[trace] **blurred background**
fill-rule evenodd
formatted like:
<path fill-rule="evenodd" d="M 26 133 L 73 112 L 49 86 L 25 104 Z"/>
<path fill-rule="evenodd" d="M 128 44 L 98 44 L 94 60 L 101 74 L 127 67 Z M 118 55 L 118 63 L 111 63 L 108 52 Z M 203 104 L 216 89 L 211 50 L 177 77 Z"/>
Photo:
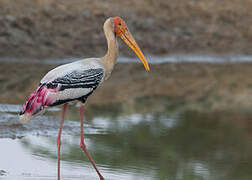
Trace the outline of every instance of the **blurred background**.
<path fill-rule="evenodd" d="M 252 178 L 252 78 L 252 0 L 176 0 L 130 0 L 124 1 L 106 0 L 0 0 L 0 161 L 0 179 L 12 180 L 40 179 L 47 180 L 56 179 L 56 139 L 61 113 L 61 107 L 52 108 L 45 114 L 37 117 L 28 124 L 20 124 L 17 115 L 26 99 L 37 86 L 41 78 L 50 70 L 59 65 L 88 57 L 101 57 L 106 53 L 107 47 L 102 25 L 108 17 L 119 16 L 123 18 L 150 63 L 151 71 L 147 73 L 132 51 L 120 40 L 120 57 L 112 75 L 87 101 L 85 130 L 87 147 L 107 180 L 133 180 L 137 179 L 152 180 L 226 180 L 239 179 L 246 180 Z M 62 160 L 62 179 L 99 179 L 88 160 L 79 147 L 79 113 L 77 107 L 73 106 L 69 109 L 63 131 Z"/>

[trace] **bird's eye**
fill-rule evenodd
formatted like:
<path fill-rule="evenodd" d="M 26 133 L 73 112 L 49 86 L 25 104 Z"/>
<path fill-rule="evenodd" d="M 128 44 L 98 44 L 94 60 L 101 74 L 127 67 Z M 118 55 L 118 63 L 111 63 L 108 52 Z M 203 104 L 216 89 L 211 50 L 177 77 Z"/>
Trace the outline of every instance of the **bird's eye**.
<path fill-rule="evenodd" d="M 117 24 L 120 26 L 121 26 L 121 23 Z"/>

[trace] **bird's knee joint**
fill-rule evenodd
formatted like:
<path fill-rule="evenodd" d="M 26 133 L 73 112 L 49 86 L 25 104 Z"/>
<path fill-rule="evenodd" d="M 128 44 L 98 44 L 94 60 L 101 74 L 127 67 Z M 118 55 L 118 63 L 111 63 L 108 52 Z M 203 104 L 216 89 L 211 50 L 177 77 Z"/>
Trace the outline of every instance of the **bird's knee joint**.
<path fill-rule="evenodd" d="M 80 144 L 81 149 L 82 148 L 86 148 L 86 146 L 82 141 Z"/>
<path fill-rule="evenodd" d="M 57 147 L 60 147 L 61 145 L 61 141 L 57 139 Z"/>

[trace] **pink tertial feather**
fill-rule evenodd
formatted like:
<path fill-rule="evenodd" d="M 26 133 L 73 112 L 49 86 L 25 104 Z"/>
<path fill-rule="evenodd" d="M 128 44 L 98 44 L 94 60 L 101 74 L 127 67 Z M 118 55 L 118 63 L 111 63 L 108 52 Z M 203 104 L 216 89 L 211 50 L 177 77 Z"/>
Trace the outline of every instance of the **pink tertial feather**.
<path fill-rule="evenodd" d="M 37 114 L 46 107 L 51 105 L 54 101 L 55 102 L 58 89 L 50 89 L 45 86 L 42 85 L 35 90 L 27 100 L 24 105 L 20 116 L 21 121 L 26 122 L 30 120 L 33 116 Z"/>

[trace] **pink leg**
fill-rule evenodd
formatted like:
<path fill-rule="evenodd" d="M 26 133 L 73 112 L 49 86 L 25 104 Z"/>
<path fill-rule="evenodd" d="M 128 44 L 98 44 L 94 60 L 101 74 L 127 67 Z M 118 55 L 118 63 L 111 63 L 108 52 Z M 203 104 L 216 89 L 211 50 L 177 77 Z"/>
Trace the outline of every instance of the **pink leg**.
<path fill-rule="evenodd" d="M 61 140 L 61 136 L 64 120 L 65 114 L 67 107 L 68 104 L 66 103 L 65 102 L 62 113 L 62 118 L 60 122 L 60 124 L 57 140 L 57 152 L 58 168 L 58 180 L 60 180 L 60 152 Z"/>
<path fill-rule="evenodd" d="M 101 174 L 95 164 L 92 158 L 86 148 L 86 146 L 84 142 L 84 135 L 83 124 L 83 120 L 84 106 L 82 106 L 80 107 L 80 111 L 81 127 L 81 137 L 80 146 L 88 157 L 89 160 L 92 164 L 100 178 L 100 180 L 104 180 L 103 176 Z"/>

